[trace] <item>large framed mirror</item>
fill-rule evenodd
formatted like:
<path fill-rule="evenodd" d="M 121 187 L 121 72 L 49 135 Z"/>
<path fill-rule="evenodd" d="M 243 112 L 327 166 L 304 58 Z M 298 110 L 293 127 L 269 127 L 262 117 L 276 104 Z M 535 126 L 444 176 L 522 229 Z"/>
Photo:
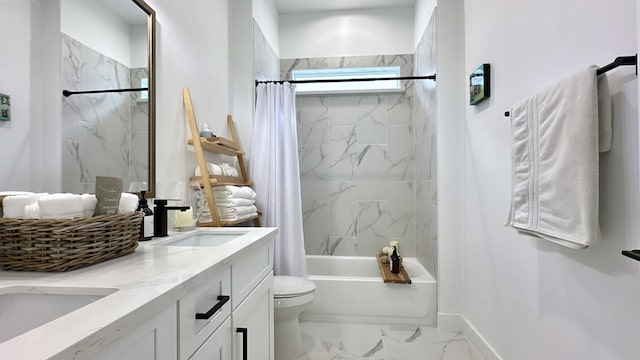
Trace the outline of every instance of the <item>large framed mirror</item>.
<path fill-rule="evenodd" d="M 124 191 L 135 192 L 146 191 L 148 197 L 155 197 L 155 88 L 155 11 L 142 0 L 61 0 L 62 36 L 63 135 L 62 166 L 62 191 L 76 193 L 95 192 L 95 176 L 110 176 L 122 178 Z"/>

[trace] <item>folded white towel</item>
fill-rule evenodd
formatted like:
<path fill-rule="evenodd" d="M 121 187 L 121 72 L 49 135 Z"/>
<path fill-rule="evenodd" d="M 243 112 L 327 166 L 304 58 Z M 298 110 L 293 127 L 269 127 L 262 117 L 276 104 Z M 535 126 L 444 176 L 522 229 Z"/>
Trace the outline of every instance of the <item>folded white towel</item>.
<path fill-rule="evenodd" d="M 247 186 L 240 186 L 227 185 L 225 186 L 216 186 L 212 187 L 213 191 L 215 197 L 222 200 L 224 199 L 239 198 L 255 199 L 256 195 L 255 191 L 251 188 Z"/>
<path fill-rule="evenodd" d="M 218 198 L 214 197 L 217 206 L 222 207 L 248 206 L 256 204 L 255 203 L 255 199 L 237 198 L 228 198 L 224 197 L 222 198 Z"/>
<path fill-rule="evenodd" d="M 82 217 L 84 214 L 84 207 L 82 198 L 80 195 L 64 193 L 57 194 L 53 194 L 40 197 L 37 201 L 38 202 L 42 219 L 62 219 L 78 217 Z"/>
<path fill-rule="evenodd" d="M 525 234 L 532 235 L 576 249 L 587 247 L 599 238 L 598 212 L 599 164 L 599 143 L 606 146 L 606 141 L 599 141 L 597 78 L 595 66 L 561 81 L 540 93 L 517 102 L 511 110 L 512 136 L 512 182 L 511 205 L 506 224 Z"/>
<path fill-rule="evenodd" d="M 25 206 L 24 211 L 25 215 L 24 216 L 25 219 L 41 219 L 42 217 L 40 211 L 39 204 L 36 202 L 29 205 Z"/>
<path fill-rule="evenodd" d="M 207 170 L 209 174 L 210 175 L 214 175 L 218 176 L 219 175 L 223 175 L 223 172 L 220 166 L 216 164 L 212 163 L 207 163 Z M 199 166 L 197 166 L 194 172 L 195 176 L 201 176 L 201 171 Z"/>
<path fill-rule="evenodd" d="M 217 209 L 219 213 L 219 215 L 223 216 L 230 215 L 238 215 L 238 216 L 257 212 L 257 210 L 256 206 L 252 205 L 251 206 L 247 206 L 227 207 L 223 207 L 217 206 Z"/>
<path fill-rule="evenodd" d="M 86 193 L 81 195 L 82 201 L 83 199 L 84 216 L 86 217 L 90 217 L 94 215 L 97 202 L 97 197 L 93 194 L 88 194 Z"/>
<path fill-rule="evenodd" d="M 257 213 L 250 213 L 252 214 L 236 215 L 230 215 L 220 216 L 220 219 L 224 221 L 239 221 L 249 219 L 254 217 L 258 215 Z"/>
<path fill-rule="evenodd" d="M 45 193 L 37 194 L 32 193 L 27 195 L 22 195 L 8 196 L 3 199 L 3 218 L 21 218 L 25 217 L 25 207 L 36 202 L 41 197 L 48 194 Z"/>
<path fill-rule="evenodd" d="M 123 213 L 128 213 L 133 212 L 137 209 L 138 205 L 138 196 L 134 194 L 123 192 L 120 199 L 118 213 L 122 214 Z"/>

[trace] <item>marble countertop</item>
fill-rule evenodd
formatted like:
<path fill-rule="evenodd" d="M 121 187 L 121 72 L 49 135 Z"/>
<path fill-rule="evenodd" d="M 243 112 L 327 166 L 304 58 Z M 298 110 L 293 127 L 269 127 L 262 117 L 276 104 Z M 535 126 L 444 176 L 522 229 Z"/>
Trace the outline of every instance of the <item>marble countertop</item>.
<path fill-rule="evenodd" d="M 141 243 L 134 253 L 115 259 L 73 271 L 56 273 L 0 271 L 0 289 L 13 286 L 48 287 L 113 288 L 117 291 L 75 311 L 0 344 L 0 357 L 14 359 L 78 359 L 90 357 L 117 338 L 175 302 L 206 279 L 226 265 L 227 260 L 239 255 L 240 250 L 263 244 L 276 232 L 275 228 L 244 228 L 199 228 L 190 232 L 171 234 L 169 238 L 157 238 Z M 248 233 L 215 247 L 153 246 L 178 238 L 190 236 L 197 233 L 234 233 L 239 231 Z"/>

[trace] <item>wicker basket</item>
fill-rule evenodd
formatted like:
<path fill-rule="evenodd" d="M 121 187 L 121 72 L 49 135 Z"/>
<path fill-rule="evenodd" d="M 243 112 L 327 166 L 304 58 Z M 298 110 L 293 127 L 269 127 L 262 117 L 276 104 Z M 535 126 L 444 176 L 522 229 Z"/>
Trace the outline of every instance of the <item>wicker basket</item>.
<path fill-rule="evenodd" d="M 84 218 L 41 220 L 0 218 L 0 268 L 7 270 L 46 271 L 67 271 L 87 266 L 134 252 L 138 244 L 143 212 L 130 213 L 113 215 L 104 215 Z"/>

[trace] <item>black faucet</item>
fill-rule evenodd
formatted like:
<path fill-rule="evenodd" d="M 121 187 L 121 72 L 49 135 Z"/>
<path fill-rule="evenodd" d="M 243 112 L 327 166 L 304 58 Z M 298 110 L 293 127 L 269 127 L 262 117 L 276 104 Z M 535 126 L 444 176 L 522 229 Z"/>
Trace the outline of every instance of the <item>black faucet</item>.
<path fill-rule="evenodd" d="M 167 237 L 167 210 L 176 210 L 185 211 L 191 208 L 188 206 L 167 206 L 167 200 L 161 199 L 154 199 L 154 237 Z"/>

